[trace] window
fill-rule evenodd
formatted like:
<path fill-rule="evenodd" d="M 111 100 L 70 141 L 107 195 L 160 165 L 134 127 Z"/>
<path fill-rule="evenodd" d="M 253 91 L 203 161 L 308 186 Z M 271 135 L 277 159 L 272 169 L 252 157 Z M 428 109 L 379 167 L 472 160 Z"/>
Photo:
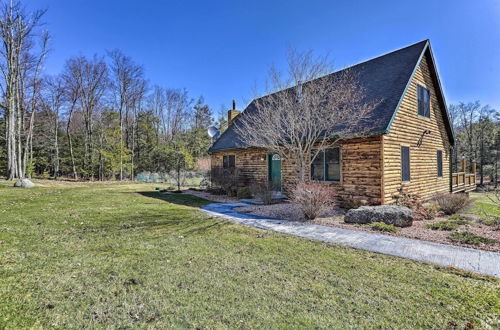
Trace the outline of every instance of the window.
<path fill-rule="evenodd" d="M 402 146 L 401 149 L 401 155 L 402 175 L 402 181 L 410 181 L 410 148 L 408 147 Z"/>
<path fill-rule="evenodd" d="M 430 93 L 428 89 L 420 85 L 418 85 L 418 114 L 425 117 L 430 118 Z"/>
<path fill-rule="evenodd" d="M 223 168 L 234 168 L 235 166 L 235 155 L 224 155 L 223 158 Z"/>
<path fill-rule="evenodd" d="M 311 179 L 319 181 L 340 181 L 340 148 L 331 148 L 319 152 L 315 159 L 313 161 L 311 167 Z M 312 153 L 314 155 L 315 151 L 314 149 Z"/>
<path fill-rule="evenodd" d="M 443 175 L 443 168 L 442 164 L 443 160 L 442 158 L 443 154 L 442 155 L 442 150 L 437 150 L 437 175 L 438 177 L 442 177 Z"/>

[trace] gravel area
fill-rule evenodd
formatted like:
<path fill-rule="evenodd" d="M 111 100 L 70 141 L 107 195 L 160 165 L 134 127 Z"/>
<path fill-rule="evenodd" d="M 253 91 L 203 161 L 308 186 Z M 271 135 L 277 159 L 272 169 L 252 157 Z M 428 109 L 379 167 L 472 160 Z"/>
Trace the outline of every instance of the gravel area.
<path fill-rule="evenodd" d="M 307 222 L 303 215 L 300 209 L 297 205 L 287 202 L 283 203 L 274 204 L 268 205 L 259 205 L 244 207 L 238 207 L 233 210 L 238 211 L 236 212 L 246 213 L 254 215 L 265 216 L 276 218 L 284 219 L 294 221 L 300 221 Z M 326 213 L 322 215 L 322 218 L 328 218 L 342 216 L 346 212 L 342 209 L 336 208 L 330 208 Z M 315 223 L 314 221 L 309 223 Z"/>
<path fill-rule="evenodd" d="M 414 221 L 412 227 L 401 228 L 395 233 L 387 233 L 371 229 L 369 225 L 349 224 L 343 222 L 343 216 L 345 210 L 337 208 L 333 208 L 320 217 L 311 221 L 307 221 L 303 216 L 298 206 L 291 203 L 279 203 L 279 204 L 243 207 L 238 207 L 233 210 L 244 213 L 262 216 L 272 217 L 285 219 L 293 221 L 301 221 L 320 225 L 372 232 L 394 236 L 404 237 L 439 243 L 492 251 L 500 252 L 500 230 L 495 230 L 494 227 L 484 225 L 473 220 L 468 224 L 460 226 L 457 230 L 447 231 L 432 230 L 426 227 L 426 225 L 435 222 L 439 222 L 447 218 L 436 218 L 432 220 L 418 221 Z M 489 245 L 470 245 L 454 242 L 448 239 L 448 235 L 455 231 L 468 231 L 474 234 L 491 239 L 496 240 L 496 243 Z M 478 216 L 470 215 L 472 219 Z"/>

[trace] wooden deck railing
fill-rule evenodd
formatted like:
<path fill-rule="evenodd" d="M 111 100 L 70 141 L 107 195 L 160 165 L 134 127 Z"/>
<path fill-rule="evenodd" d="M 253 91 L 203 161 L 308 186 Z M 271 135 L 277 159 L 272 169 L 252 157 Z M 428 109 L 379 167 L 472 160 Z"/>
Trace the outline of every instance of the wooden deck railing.
<path fill-rule="evenodd" d="M 472 164 L 472 173 L 466 173 L 466 161 L 463 159 L 461 163 L 461 172 L 452 173 L 452 177 L 451 186 L 453 193 L 458 192 L 468 192 L 476 189 L 476 164 L 474 161 Z"/>

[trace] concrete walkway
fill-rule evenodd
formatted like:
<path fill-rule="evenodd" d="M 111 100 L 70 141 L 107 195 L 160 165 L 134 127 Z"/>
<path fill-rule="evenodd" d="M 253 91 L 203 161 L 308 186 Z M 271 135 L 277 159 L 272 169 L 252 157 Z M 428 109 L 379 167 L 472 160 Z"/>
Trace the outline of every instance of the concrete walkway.
<path fill-rule="evenodd" d="M 249 204 L 242 203 L 222 204 L 207 204 L 202 210 L 212 216 L 222 218 L 234 222 L 262 229 L 269 230 L 315 240 L 338 244 L 351 247 L 389 255 L 437 264 L 443 266 L 452 266 L 464 270 L 500 278 L 500 253 L 460 247 L 393 236 L 372 233 L 324 226 L 251 215 L 236 212 L 232 208 L 243 206 L 249 206 Z"/>

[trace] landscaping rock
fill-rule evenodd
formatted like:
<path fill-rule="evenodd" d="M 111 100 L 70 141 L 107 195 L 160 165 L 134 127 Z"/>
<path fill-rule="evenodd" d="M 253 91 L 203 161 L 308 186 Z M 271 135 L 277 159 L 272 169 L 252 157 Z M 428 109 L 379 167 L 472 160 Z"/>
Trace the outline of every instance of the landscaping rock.
<path fill-rule="evenodd" d="M 14 184 L 14 187 L 29 188 L 33 188 L 35 185 L 31 180 L 27 179 L 23 179 L 18 181 Z"/>
<path fill-rule="evenodd" d="M 407 227 L 412 225 L 413 217 L 412 210 L 404 206 L 388 205 L 383 205 L 379 206 L 364 206 L 354 209 L 349 210 L 344 217 L 344 221 L 347 223 L 351 223 L 366 224 L 376 222 L 381 222 L 399 227 Z"/>

